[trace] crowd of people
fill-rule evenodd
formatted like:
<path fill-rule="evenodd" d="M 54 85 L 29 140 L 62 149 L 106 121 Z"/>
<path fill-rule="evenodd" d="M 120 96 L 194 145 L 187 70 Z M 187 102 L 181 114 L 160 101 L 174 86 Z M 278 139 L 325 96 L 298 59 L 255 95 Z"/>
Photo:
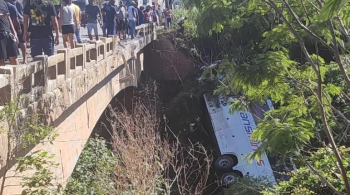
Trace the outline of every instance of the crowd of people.
<path fill-rule="evenodd" d="M 54 54 L 54 47 L 59 44 L 59 33 L 61 33 L 63 44 L 65 48 L 76 48 L 76 43 L 81 43 L 80 28 L 85 26 L 87 29 L 89 40 L 99 39 L 99 26 L 101 27 L 103 36 L 118 35 L 120 39 L 125 39 L 129 36 L 133 40 L 136 35 L 135 28 L 139 25 L 152 22 L 159 24 L 164 23 L 167 29 L 170 29 L 173 21 L 173 14 L 171 8 L 162 9 L 161 6 L 154 4 L 146 6 L 139 6 L 133 0 L 130 6 L 125 6 L 122 0 L 117 6 L 115 0 L 111 0 L 101 8 L 95 4 L 94 0 L 90 0 L 85 9 L 85 17 L 82 17 L 80 8 L 69 0 L 61 0 L 61 6 L 57 11 L 51 1 L 43 0 L 23 0 L 23 4 L 15 0 L 0 0 L 0 65 L 4 65 L 6 59 L 12 65 L 20 64 L 17 58 L 20 47 L 23 58 L 23 64 L 27 63 L 27 42 L 30 46 L 30 53 L 32 57 L 44 54 L 50 56 Z M 182 18 L 182 21 L 177 22 L 180 27 L 180 31 L 183 31 L 183 21 L 187 18 Z M 92 35 L 93 30 L 94 38 Z"/>
<path fill-rule="evenodd" d="M 145 7 L 143 6 L 138 6 L 137 2 L 132 1 L 130 6 L 125 6 L 123 1 L 120 1 L 118 6 L 115 6 L 115 0 L 110 0 L 110 2 L 104 5 L 101 11 L 103 20 L 103 24 L 101 24 L 104 36 L 110 36 L 108 35 L 118 34 L 120 39 L 125 39 L 127 34 L 133 39 L 135 35 L 135 30 L 136 26 L 141 25 L 147 23 L 154 22 L 158 24 L 162 23 L 164 17 L 167 21 L 167 27 L 170 27 L 172 20 L 172 11 L 168 7 L 165 11 L 158 5 L 153 4 L 152 6 L 149 5 Z M 90 13 L 90 9 L 85 11 L 88 16 Z M 94 16 L 96 14 L 93 12 Z"/>

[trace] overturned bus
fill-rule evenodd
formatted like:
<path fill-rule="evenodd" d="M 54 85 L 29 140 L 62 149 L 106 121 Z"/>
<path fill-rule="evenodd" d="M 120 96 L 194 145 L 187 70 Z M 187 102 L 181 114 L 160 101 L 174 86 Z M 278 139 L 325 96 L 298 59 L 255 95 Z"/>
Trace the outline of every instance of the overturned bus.
<path fill-rule="evenodd" d="M 221 96 L 217 99 L 212 100 L 206 95 L 204 95 L 205 104 L 210 119 L 214 137 L 216 141 L 219 154 L 215 161 L 215 166 L 220 174 L 222 183 L 225 184 L 229 184 L 235 182 L 237 178 L 249 175 L 253 177 L 265 177 L 272 183 L 276 183 L 276 181 L 269 161 L 266 155 L 259 160 L 254 160 L 250 162 L 247 157 L 250 153 L 255 151 L 260 145 L 260 143 L 252 141 L 250 137 L 253 132 L 256 128 L 256 122 L 253 116 L 263 117 L 263 110 L 268 110 L 273 109 L 271 101 L 267 100 L 264 105 L 257 104 L 255 107 L 249 108 L 250 112 L 238 111 L 230 113 L 229 105 L 236 100 L 234 97 L 227 97 Z"/>

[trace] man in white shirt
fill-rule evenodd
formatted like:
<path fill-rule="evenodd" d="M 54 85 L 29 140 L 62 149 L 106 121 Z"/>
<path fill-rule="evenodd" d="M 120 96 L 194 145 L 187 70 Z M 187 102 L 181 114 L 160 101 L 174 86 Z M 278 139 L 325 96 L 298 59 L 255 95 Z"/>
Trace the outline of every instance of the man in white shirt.
<path fill-rule="evenodd" d="M 126 26 L 126 16 L 127 18 L 126 7 L 124 5 L 123 1 L 120 1 L 119 7 L 117 9 L 117 16 L 118 14 L 117 21 L 117 35 L 118 33 L 120 40 L 122 34 L 123 38 L 126 38 L 125 34 Z"/>
<path fill-rule="evenodd" d="M 131 39 L 134 39 L 135 35 L 136 22 L 137 14 L 136 4 L 133 0 L 128 8 L 128 16 L 130 31 Z"/>
<path fill-rule="evenodd" d="M 187 17 L 182 17 L 178 19 L 177 24 L 179 25 L 180 29 L 178 29 L 178 32 L 182 34 L 184 34 L 184 23 L 186 19 L 187 21 Z"/>

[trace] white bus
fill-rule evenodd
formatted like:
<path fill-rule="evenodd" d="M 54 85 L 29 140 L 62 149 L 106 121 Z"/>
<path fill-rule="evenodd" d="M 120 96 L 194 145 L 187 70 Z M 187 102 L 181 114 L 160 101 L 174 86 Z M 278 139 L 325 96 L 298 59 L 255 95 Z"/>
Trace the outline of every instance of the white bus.
<path fill-rule="evenodd" d="M 259 160 L 254 160 L 249 163 L 247 157 L 250 153 L 255 151 L 261 144 L 250 140 L 251 133 L 256 129 L 256 124 L 252 114 L 253 113 L 240 111 L 230 114 L 229 105 L 236 99 L 231 97 L 227 98 L 223 96 L 219 96 L 219 101 L 211 101 L 205 94 L 204 96 L 205 103 L 210 117 L 212 128 L 213 129 L 220 154 L 215 161 L 215 167 L 221 171 L 221 180 L 223 184 L 229 184 L 235 182 L 238 177 L 242 177 L 248 175 L 254 177 L 264 176 L 272 183 L 276 183 L 276 181 L 269 161 L 266 155 Z M 271 102 L 267 100 L 265 107 L 266 110 L 273 109 Z M 261 118 L 262 112 L 260 114 L 258 109 L 252 111 Z"/>

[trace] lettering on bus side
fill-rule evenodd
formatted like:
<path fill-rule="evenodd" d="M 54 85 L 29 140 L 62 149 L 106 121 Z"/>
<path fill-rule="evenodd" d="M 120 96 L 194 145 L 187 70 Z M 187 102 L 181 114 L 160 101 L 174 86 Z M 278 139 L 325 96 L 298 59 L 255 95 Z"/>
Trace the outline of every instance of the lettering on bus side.
<path fill-rule="evenodd" d="M 264 166 L 265 165 L 264 160 L 260 159 L 262 160 L 257 161 L 257 165 L 262 166 Z"/>
<path fill-rule="evenodd" d="M 253 132 L 253 128 L 251 127 L 249 119 L 247 113 L 244 113 L 240 112 L 240 115 L 245 129 L 246 133 L 251 133 Z"/>
<path fill-rule="evenodd" d="M 247 136 L 249 140 L 252 151 L 255 152 L 259 147 L 259 142 L 252 141 L 251 138 L 251 134 L 252 134 L 254 129 L 253 128 L 251 125 L 248 114 L 243 112 L 239 112 L 240 116 L 242 122 Z M 260 159 L 262 160 L 256 161 L 256 164 L 259 166 L 265 166 L 265 164 L 264 160 Z"/>

